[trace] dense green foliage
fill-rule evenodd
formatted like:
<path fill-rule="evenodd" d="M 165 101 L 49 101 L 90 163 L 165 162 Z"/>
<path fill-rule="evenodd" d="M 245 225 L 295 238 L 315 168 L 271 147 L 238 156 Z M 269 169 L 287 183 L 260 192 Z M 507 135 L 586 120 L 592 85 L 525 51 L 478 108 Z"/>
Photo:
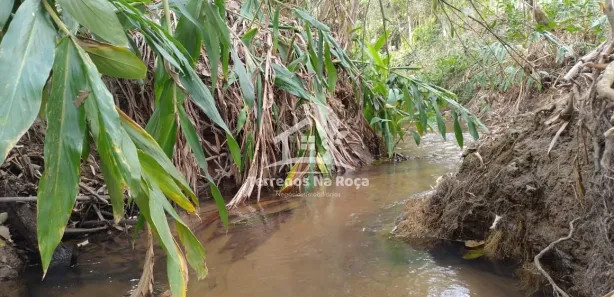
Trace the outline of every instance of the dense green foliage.
<path fill-rule="evenodd" d="M 27 0 L 20 5 L 16 4 L 14 15 L 6 25 L 0 46 L 0 59 L 5 87 L 0 90 L 0 142 L 2 146 L 1 162 L 34 121 L 43 102 L 45 85 L 50 84 L 46 113 L 48 121 L 45 143 L 45 170 L 39 186 L 37 220 L 44 223 L 37 225 L 39 247 L 44 271 L 48 268 L 54 251 L 61 239 L 79 188 L 80 163 L 89 153 L 89 138 L 93 139 L 113 208 L 115 220 L 119 221 L 124 215 L 124 191 L 138 205 L 142 218 L 153 230 L 167 255 L 167 266 L 170 286 L 174 296 L 184 296 L 186 289 L 186 261 L 196 271 L 199 278 L 206 277 L 203 247 L 177 214 L 169 199 L 188 212 L 195 213 L 198 199 L 156 139 L 118 109 L 100 74 L 124 78 L 145 78 L 146 67 L 130 47 L 124 27 L 138 28 L 163 61 L 181 72 L 169 74 L 175 78 L 168 86 L 173 87 L 180 82 L 203 112 L 228 133 L 228 146 L 237 146 L 229 130 L 221 119 L 209 90 L 195 73 L 190 56 L 179 42 L 168 32 L 152 21 L 128 2 L 99 0 L 87 1 L 57 1 L 62 8 L 62 19 L 47 1 Z M 206 3 L 202 13 L 209 12 L 211 18 L 221 21 L 217 5 Z M 174 218 L 179 237 L 177 241 L 173 236 L 166 218 L 167 214 Z M 184 133 L 191 134 L 190 120 L 182 121 Z M 102 41 L 87 40 L 87 28 Z M 215 199 L 222 199 L 215 185 L 210 183 Z M 197 141 L 192 148 L 199 154 L 202 149 Z M 226 218 L 225 207 L 220 207 L 221 216 Z M 126 23 L 122 24 L 117 15 L 118 10 Z M 181 108 L 181 101 L 174 100 L 173 104 Z M 85 28 L 79 29 L 75 22 L 82 24 Z M 179 247 L 178 242 L 184 246 L 183 252 Z"/>
<path fill-rule="evenodd" d="M 606 17 L 602 13 L 597 1 L 581 0 L 551 1 L 535 1 L 548 18 L 548 24 L 535 24 L 532 7 L 529 2 L 465 0 L 429 1 L 383 0 L 385 18 L 393 23 L 388 26 L 394 46 L 391 50 L 393 65 L 415 65 L 423 68 L 416 76 L 426 81 L 446 88 L 457 94 L 461 102 L 467 102 L 480 89 L 506 92 L 511 87 L 523 86 L 529 89 L 541 89 L 540 82 L 544 73 L 531 73 L 529 65 L 540 65 L 545 55 L 553 55 L 559 63 L 569 58 L 576 58 L 605 39 L 609 31 Z M 381 11 L 371 3 L 364 20 L 367 25 L 366 39 L 376 38 L 382 34 Z M 542 51 L 542 44 L 548 44 Z"/>
<path fill-rule="evenodd" d="M 46 120 L 45 155 L 44 173 L 38 188 L 38 222 L 38 241 L 44 272 L 48 269 L 54 251 L 61 240 L 79 189 L 81 163 L 90 155 L 97 156 L 109 194 L 116 223 L 124 217 L 125 196 L 140 209 L 139 229 L 148 224 L 167 256 L 167 270 L 172 296 L 186 296 L 187 264 L 202 278 L 207 274 L 204 248 L 180 217 L 171 202 L 189 213 L 197 212 L 198 200 L 186 179 L 172 163 L 174 149 L 182 134 L 193 154 L 216 202 L 223 222 L 227 225 L 228 217 L 224 201 L 207 168 L 207 159 L 194 120 L 186 110 L 186 102 L 192 102 L 225 136 L 225 144 L 239 173 L 247 171 L 252 178 L 260 165 L 256 161 L 260 140 L 242 131 L 249 119 L 253 120 L 259 138 L 267 117 L 275 116 L 279 108 L 272 99 L 274 87 L 299 98 L 299 104 L 308 104 L 320 111 L 307 134 L 316 138 L 315 151 L 301 150 L 298 156 L 317 159 L 309 164 L 324 175 L 335 170 L 325 165 L 331 157 L 332 138 L 327 131 L 327 99 L 334 95 L 339 79 L 346 76 L 354 88 L 355 100 L 361 103 L 365 119 L 384 136 L 388 157 L 392 157 L 397 144 L 410 133 L 417 143 L 427 130 L 438 130 L 445 138 L 447 132 L 442 108 L 449 108 L 457 141 L 463 146 L 461 120 L 465 122 L 472 137 L 477 138 L 479 121 L 457 102 L 453 93 L 413 75 L 417 67 L 395 65 L 392 48 L 399 44 L 394 34 L 382 33 L 371 43 L 362 38 L 369 28 L 354 29 L 354 49 L 349 53 L 339 44 L 329 26 L 319 21 L 303 9 L 294 7 L 288 11 L 287 6 L 250 0 L 241 2 L 241 16 L 251 28 L 237 37 L 227 23 L 225 1 L 171 1 L 89 0 L 25 1 L 1 0 L 0 82 L 0 165 L 41 113 Z M 142 37 L 155 56 L 153 114 L 144 129 L 115 105 L 115 99 L 103 80 L 103 76 L 135 80 L 145 79 L 148 71 L 135 45 L 135 36 Z M 233 132 L 216 105 L 220 83 L 223 91 L 237 84 L 243 105 Z M 194 68 L 202 55 L 201 46 L 205 48 L 211 86 L 206 85 Z M 437 35 L 425 28 L 420 35 L 421 42 L 437 40 Z M 171 231 L 167 216 L 173 219 L 176 237 Z M 263 31 L 271 40 L 257 38 Z M 176 18 L 176 27 L 171 18 L 173 12 Z M 5 8 L 13 12 L 4 15 Z"/>

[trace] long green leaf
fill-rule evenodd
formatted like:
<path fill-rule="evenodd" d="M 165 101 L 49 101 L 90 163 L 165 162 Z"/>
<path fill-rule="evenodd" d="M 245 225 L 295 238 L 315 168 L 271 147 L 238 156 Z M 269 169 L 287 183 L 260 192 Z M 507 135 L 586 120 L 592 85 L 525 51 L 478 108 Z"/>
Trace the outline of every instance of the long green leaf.
<path fill-rule="evenodd" d="M 250 48 L 254 38 L 257 34 L 258 33 L 258 29 L 259 28 L 255 27 L 246 32 L 242 37 L 241 35 L 241 39 L 244 44 Z"/>
<path fill-rule="evenodd" d="M 438 129 L 440 132 L 444 140 L 446 140 L 446 128 L 445 121 L 444 121 L 438 104 L 437 97 L 433 96 L 431 98 L 432 105 L 436 113 L 436 118 Z"/>
<path fill-rule="evenodd" d="M 126 48 L 104 43 L 89 39 L 79 39 L 79 44 L 88 54 L 100 73 L 113 77 L 128 79 L 142 79 L 146 77 L 147 69 L 143 62 L 133 52 Z"/>
<path fill-rule="evenodd" d="M 42 93 L 54 60 L 55 42 L 55 31 L 46 18 L 40 0 L 27 0 L 21 4 L 0 44 L 0 164 L 3 163 L 8 153 L 32 124 L 36 118 L 41 104 Z"/>
<path fill-rule="evenodd" d="M 158 184 L 154 180 L 149 178 L 147 183 L 151 185 L 150 192 L 149 210 L 150 208 L 153 221 L 158 214 L 153 212 L 160 212 L 160 208 L 167 213 L 175 220 L 177 233 L 186 251 L 186 257 L 190 265 L 197 273 L 198 278 L 201 279 L 207 275 L 207 268 L 205 264 L 205 251 L 201 244 L 168 201 L 161 192 Z M 171 236 L 169 240 L 169 233 L 163 237 L 159 236 L 160 241 L 167 252 L 174 253 L 168 256 L 167 263 L 172 260 L 172 262 L 178 261 L 185 267 L 184 258 L 180 253 L 177 258 L 174 251 L 182 252 L 175 244 L 175 249 L 170 245 L 170 239 L 175 240 Z M 179 283 L 181 279 L 178 274 L 178 270 L 180 271 L 186 268 L 171 262 L 172 266 L 167 271 L 169 274 L 169 281 Z M 167 227 L 164 221 L 160 220 L 155 222 L 156 228 L 164 231 L 171 231 Z M 181 284 L 177 284 L 176 288 L 182 287 Z M 172 289 L 174 296 L 176 293 Z"/>
<path fill-rule="evenodd" d="M 181 189 L 172 178 L 154 158 L 142 152 L 139 152 L 139 159 L 143 172 L 147 174 L 151 181 L 157 184 L 160 189 L 165 195 L 167 197 L 173 201 L 179 206 L 188 212 L 193 213 L 197 210 L 187 197 L 183 194 Z"/>
<path fill-rule="evenodd" d="M 113 163 L 112 158 L 106 148 L 109 146 L 105 144 L 102 147 L 101 159 L 106 161 L 99 164 L 103 175 L 104 181 L 108 191 L 112 206 L 114 220 L 118 223 L 124 215 L 124 193 L 126 186 L 121 174 L 119 168 L 112 165 Z"/>
<path fill-rule="evenodd" d="M 239 81 L 239 83 L 243 96 L 243 98 L 248 107 L 251 108 L 253 107 L 255 99 L 255 93 L 253 84 L 250 76 L 245 67 L 243 63 L 236 52 L 236 51 L 232 50 L 231 53 L 234 64 L 234 69 Z"/>
<path fill-rule="evenodd" d="M 211 193 L 217 205 L 220 217 L 225 226 L 228 227 L 228 213 L 225 206 L 225 202 L 219 190 L 215 184 L 208 171 L 208 166 L 205 154 L 203 150 L 195 128 L 184 109 L 183 106 L 179 106 L 179 117 L 182 130 L 187 142 L 195 156 L 196 159 L 199 166 L 202 170 L 205 177 L 209 183 Z"/>
<path fill-rule="evenodd" d="M 80 162 L 86 125 L 83 107 L 77 107 L 73 102 L 85 85 L 85 75 L 81 68 L 77 50 L 68 38 L 64 38 L 58 46 L 53 68 L 54 77 L 47 111 L 48 123 L 44 149 L 45 163 L 45 170 L 39 184 L 37 210 L 37 222 L 44 222 L 37 225 L 37 235 L 43 268 L 46 273 L 55 248 L 61 241 L 67 221 L 70 217 L 78 193 L 80 174 Z"/>
<path fill-rule="evenodd" d="M 328 91 L 332 94 L 334 94 L 335 89 L 338 77 L 338 75 L 335 67 L 333 63 L 329 44 L 325 42 L 325 53 L 324 51 L 327 77 Z"/>
<path fill-rule="evenodd" d="M 199 108 L 215 123 L 228 133 L 231 133 L 218 111 L 212 94 L 204 84 L 186 57 L 189 56 L 183 46 L 167 32 L 154 22 L 143 17 L 140 12 L 127 4 L 120 1 L 115 2 L 124 12 L 127 17 L 135 26 L 139 27 L 150 46 L 170 64 L 180 70 L 179 78 L 181 83 Z M 215 8 L 215 15 L 220 16 Z"/>
<path fill-rule="evenodd" d="M 176 84 L 167 72 L 161 62 L 156 66 L 156 74 L 154 78 L 154 83 L 155 109 L 147 124 L 146 129 L 161 147 L 169 158 L 172 158 L 177 137 L 177 125 L 175 113 L 175 106 L 177 102 L 183 101 L 184 95 L 178 88 Z"/>
<path fill-rule="evenodd" d="M 1 1 L 0 2 L 0 30 L 2 29 L 7 22 L 12 12 L 13 7 L 14 3 L 14 0 L 3 0 Z"/>
<path fill-rule="evenodd" d="M 330 28 L 326 25 L 320 22 L 306 12 L 300 9 L 295 9 L 294 11 L 298 16 L 306 21 L 319 30 L 326 32 L 330 32 Z"/>
<path fill-rule="evenodd" d="M 234 138 L 231 133 L 226 132 L 226 136 L 227 144 L 231 153 L 232 158 L 235 164 L 238 168 L 239 172 L 241 172 L 243 168 L 242 169 L 241 154 L 241 149 L 239 145 Z"/>
<path fill-rule="evenodd" d="M 281 89 L 302 99 L 312 101 L 315 103 L 322 105 L 325 105 L 325 103 L 318 99 L 307 91 L 303 85 L 301 80 L 293 73 L 283 66 L 277 64 L 273 64 L 273 68 L 275 72 L 275 85 Z"/>
<path fill-rule="evenodd" d="M 177 40 L 183 45 L 190 56 L 193 65 L 197 62 L 200 55 L 203 41 L 203 34 L 204 28 L 201 28 L 200 24 L 204 23 L 204 19 L 200 14 L 196 19 L 189 12 L 197 12 L 201 11 L 203 0 L 190 0 L 185 6 L 185 11 L 182 11 L 182 16 L 179 20 L 174 35 Z M 175 1 L 180 9 L 181 11 L 182 7 L 180 1 Z"/>
<path fill-rule="evenodd" d="M 125 47 L 129 47 L 129 43 L 124 32 L 123 28 L 114 11 L 114 7 L 106 0 L 58 0 L 63 9 L 66 9 L 71 16 L 84 26 L 88 28 L 103 39 L 113 44 Z"/>
<path fill-rule="evenodd" d="M 279 42 L 279 21 L 280 11 L 280 7 L 278 6 L 275 11 L 273 17 L 273 51 L 274 55 L 277 51 Z"/>
<path fill-rule="evenodd" d="M 455 135 L 458 145 L 462 148 L 464 144 L 464 138 L 459 120 L 458 113 L 453 109 L 451 109 L 451 113 L 453 117 L 454 121 L 454 129 Z"/>
<path fill-rule="evenodd" d="M 221 221 L 227 229 L 229 225 L 229 219 L 228 214 L 223 196 L 222 197 L 221 192 L 219 189 L 211 179 L 209 182 L 210 188 L 210 192 L 216 203 L 220 217 Z"/>
<path fill-rule="evenodd" d="M 89 96 L 85 100 L 85 104 L 86 117 L 100 156 L 101 160 L 109 170 L 113 176 L 105 176 L 105 180 L 113 178 L 115 184 L 122 187 L 129 186 L 132 192 L 138 190 L 137 186 L 140 182 L 140 167 L 135 146 L 130 140 L 122 128 L 118 113 L 117 113 L 113 97 L 102 80 L 95 66 L 84 51 L 75 44 L 80 58 L 82 68 L 86 75 L 86 78 L 89 89 Z M 120 197 L 111 197 L 111 199 L 120 199 Z M 114 192 L 120 192 L 116 188 Z M 120 205 L 119 201 L 116 205 Z M 118 212 L 121 210 L 114 210 Z"/>
<path fill-rule="evenodd" d="M 479 139 L 479 135 L 475 124 L 473 120 L 467 113 L 462 113 L 463 117 L 467 123 L 468 130 L 470 134 L 474 139 L 474 140 L 478 140 Z"/>
<path fill-rule="evenodd" d="M 196 130 L 188 115 L 185 110 L 183 106 L 179 105 L 178 108 L 178 114 L 181 125 L 182 132 L 185 137 L 188 144 L 193 152 L 199 166 L 203 170 L 203 174 L 208 176 L 209 175 L 207 162 L 205 154 L 202 148 L 201 143 Z"/>
<path fill-rule="evenodd" d="M 151 224 L 154 226 L 160 242 L 167 255 L 167 273 L 170 287 L 173 297 L 185 297 L 187 289 L 187 267 L 185 260 L 172 235 L 165 213 L 162 202 L 167 200 L 155 184 L 150 184 L 150 190 L 149 207 Z"/>
<path fill-rule="evenodd" d="M 179 237 L 185 249 L 185 256 L 190 266 L 196 271 L 198 280 L 204 279 L 208 275 L 208 271 L 207 267 L 205 263 L 205 258 L 206 254 L 204 249 L 198 239 L 191 231 L 187 226 L 180 222 L 176 220 L 176 229 Z"/>
<path fill-rule="evenodd" d="M 216 88 L 219 74 L 218 71 L 219 62 L 221 58 L 221 46 L 219 42 L 219 38 L 217 34 L 212 27 L 208 26 L 207 29 L 203 35 L 203 43 L 205 47 L 209 60 L 210 67 L 209 67 L 211 78 L 212 85 L 211 88 L 213 90 Z"/>
<path fill-rule="evenodd" d="M 139 150 L 155 159 L 165 172 L 171 176 L 179 186 L 191 199 L 194 204 L 198 205 L 198 201 L 196 196 L 183 176 L 173 164 L 169 158 L 151 135 L 150 135 L 135 122 L 122 112 L 120 112 L 123 127 Z"/>

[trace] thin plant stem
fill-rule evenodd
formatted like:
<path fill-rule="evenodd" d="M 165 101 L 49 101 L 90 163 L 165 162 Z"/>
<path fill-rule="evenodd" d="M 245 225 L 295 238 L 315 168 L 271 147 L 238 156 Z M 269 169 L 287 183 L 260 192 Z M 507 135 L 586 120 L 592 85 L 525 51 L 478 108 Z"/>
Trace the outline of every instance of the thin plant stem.
<path fill-rule="evenodd" d="M 46 0 L 41 0 L 45 9 L 49 14 L 60 30 L 61 31 L 65 34 L 69 36 L 71 36 L 72 35 L 66 26 L 60 19 L 53 8 L 52 8 Z"/>
<path fill-rule="evenodd" d="M 388 36 L 386 24 L 386 18 L 383 5 L 382 0 L 379 0 L 380 12 L 381 12 L 383 25 L 385 41 L 385 49 L 387 56 L 387 66 L 388 70 L 390 68 L 390 64 L 391 56 L 389 51 L 388 40 Z"/>
<path fill-rule="evenodd" d="M 162 0 L 164 13 L 166 24 L 167 29 L 169 32 L 169 34 L 172 34 L 172 27 L 171 23 L 170 12 L 169 1 L 167 0 Z"/>

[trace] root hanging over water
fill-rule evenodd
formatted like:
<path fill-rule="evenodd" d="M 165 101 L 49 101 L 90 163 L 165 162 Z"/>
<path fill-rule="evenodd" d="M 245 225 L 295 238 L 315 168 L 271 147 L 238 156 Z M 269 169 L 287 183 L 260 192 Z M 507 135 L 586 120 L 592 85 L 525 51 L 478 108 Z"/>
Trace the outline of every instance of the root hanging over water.
<path fill-rule="evenodd" d="M 465 158 L 454 177 L 444 178 L 432 195 L 419 203 L 410 202 L 404 215 L 405 221 L 399 223 L 400 236 L 413 237 L 420 236 L 458 241 L 474 240 L 485 241 L 484 254 L 492 260 L 518 263 L 517 272 L 530 294 L 539 291 L 549 296 L 604 296 L 614 290 L 614 276 L 611 272 L 614 261 L 614 115 L 614 64 L 607 61 L 614 48 L 614 43 L 604 43 L 583 58 L 565 74 L 561 73 L 559 83 L 538 96 L 522 99 L 523 104 L 517 114 L 510 115 L 514 102 L 503 99 L 493 103 L 492 114 L 507 115 L 506 121 L 500 120 L 480 141 L 476 151 L 483 158 Z M 604 71 L 588 63 L 607 66 Z M 576 218 L 584 218 L 581 225 Z M 500 218 L 492 229 L 495 218 Z M 404 229 L 400 226 L 412 226 Z"/>
<path fill-rule="evenodd" d="M 569 223 L 569 227 L 570 229 L 568 235 L 564 237 L 562 237 L 551 243 L 544 249 L 538 254 L 534 258 L 534 263 L 539 272 L 546 278 L 553 288 L 556 296 L 565 297 L 570 297 L 567 293 L 559 287 L 549 274 L 544 270 L 541 264 L 540 260 L 545 254 L 553 249 L 555 245 L 561 242 L 571 239 L 575 230 L 574 223 L 581 218 L 576 218 Z"/>

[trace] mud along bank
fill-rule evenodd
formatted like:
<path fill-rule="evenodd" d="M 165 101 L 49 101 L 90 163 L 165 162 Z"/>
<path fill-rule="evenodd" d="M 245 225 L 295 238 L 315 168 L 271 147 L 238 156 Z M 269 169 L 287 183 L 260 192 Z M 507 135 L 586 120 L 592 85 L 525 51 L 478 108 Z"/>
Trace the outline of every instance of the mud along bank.
<path fill-rule="evenodd" d="M 610 130 L 613 106 L 599 88 L 599 82 L 610 77 L 607 69 L 605 75 L 599 72 L 582 74 L 595 80 L 577 80 L 574 84 L 562 82 L 542 95 L 532 95 L 524 99 L 523 106 L 517 114 L 511 117 L 513 107 L 505 97 L 491 111 L 502 119 L 490 126 L 491 133 L 482 138 L 475 146 L 465 149 L 463 162 L 457 172 L 443 177 L 434 193 L 425 199 L 411 200 L 407 203 L 403 221 L 396 226 L 398 235 L 408 240 L 441 239 L 478 241 L 483 256 L 495 261 L 507 261 L 516 263 L 516 276 L 521 279 L 528 293 L 542 292 L 548 296 L 604 296 L 614 289 L 614 261 L 613 196 L 614 179 Z M 605 84 L 608 92 L 612 81 L 608 80 Z M 611 49 L 603 47 L 601 51 Z"/>

